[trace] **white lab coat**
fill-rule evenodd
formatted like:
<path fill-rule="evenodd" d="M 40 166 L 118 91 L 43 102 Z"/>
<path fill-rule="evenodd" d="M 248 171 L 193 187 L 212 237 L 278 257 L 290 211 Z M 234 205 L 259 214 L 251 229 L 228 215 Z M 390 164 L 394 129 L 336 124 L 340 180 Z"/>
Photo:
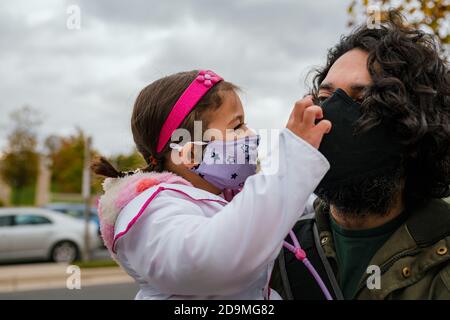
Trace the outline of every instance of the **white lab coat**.
<path fill-rule="evenodd" d="M 114 231 L 115 243 L 114 248 L 121 265 L 141 286 L 135 299 L 281 299 L 279 295 L 268 287 L 273 264 L 282 246 L 283 240 L 304 211 L 312 193 L 329 168 L 329 164 L 322 154 L 287 129 L 283 129 L 280 134 L 279 147 L 279 171 L 275 174 L 265 174 L 264 170 L 248 179 L 242 191 L 230 202 L 226 203 L 222 197 L 194 187 L 174 184 L 162 184 L 149 188 L 131 201 L 121 212 L 116 221 Z"/>

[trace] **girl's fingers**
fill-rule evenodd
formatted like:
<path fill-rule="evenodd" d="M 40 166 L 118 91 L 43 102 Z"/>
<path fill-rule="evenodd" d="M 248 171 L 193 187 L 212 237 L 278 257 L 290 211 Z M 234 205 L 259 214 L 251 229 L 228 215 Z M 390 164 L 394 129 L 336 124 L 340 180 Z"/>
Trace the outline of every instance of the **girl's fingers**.
<path fill-rule="evenodd" d="M 320 134 L 323 135 L 329 133 L 332 127 L 332 125 L 330 121 L 328 120 L 322 120 L 315 126 L 314 130 Z"/>
<path fill-rule="evenodd" d="M 320 145 L 325 134 L 329 133 L 331 129 L 332 125 L 330 121 L 326 120 L 322 120 L 316 125 L 310 129 L 310 139 L 308 142 L 316 148 L 318 149 Z"/>
<path fill-rule="evenodd" d="M 298 119 L 298 121 L 303 121 L 303 118 L 305 109 L 313 104 L 312 96 L 310 95 L 296 102 L 291 115 L 295 117 L 295 119 Z"/>
<path fill-rule="evenodd" d="M 307 107 L 304 111 L 303 119 L 302 123 L 308 127 L 309 128 L 314 126 L 315 124 L 316 119 L 320 119 L 323 118 L 323 112 L 321 107 L 314 105 Z"/>
<path fill-rule="evenodd" d="M 331 128 L 331 123 L 327 120 L 322 120 L 315 124 L 317 119 L 323 119 L 323 112 L 321 107 L 313 104 L 312 97 L 309 96 L 296 103 L 286 126 L 289 129 L 295 134 L 316 148 L 318 148 L 323 137 L 323 135 L 329 132 Z"/>

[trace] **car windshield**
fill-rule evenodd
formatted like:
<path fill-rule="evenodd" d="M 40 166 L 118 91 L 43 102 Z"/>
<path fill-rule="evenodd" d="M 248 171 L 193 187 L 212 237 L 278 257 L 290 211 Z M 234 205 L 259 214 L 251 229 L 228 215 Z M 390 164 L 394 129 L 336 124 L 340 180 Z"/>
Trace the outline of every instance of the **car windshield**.
<path fill-rule="evenodd" d="M 80 205 L 81 206 L 73 205 L 69 206 L 59 205 L 48 205 L 47 208 L 58 212 L 63 213 L 69 216 L 77 218 L 83 218 L 84 216 L 84 206 Z M 90 208 L 90 216 L 91 218 L 95 218 L 97 216 L 97 212 L 96 208 Z"/>
<path fill-rule="evenodd" d="M 0 227 L 4 227 L 11 226 L 13 223 L 13 217 L 12 215 L 10 216 L 0 216 Z"/>
<path fill-rule="evenodd" d="M 52 222 L 47 218 L 42 216 L 35 215 L 29 214 L 31 215 L 17 215 L 15 218 L 14 224 L 17 225 L 31 225 L 48 224 Z"/>

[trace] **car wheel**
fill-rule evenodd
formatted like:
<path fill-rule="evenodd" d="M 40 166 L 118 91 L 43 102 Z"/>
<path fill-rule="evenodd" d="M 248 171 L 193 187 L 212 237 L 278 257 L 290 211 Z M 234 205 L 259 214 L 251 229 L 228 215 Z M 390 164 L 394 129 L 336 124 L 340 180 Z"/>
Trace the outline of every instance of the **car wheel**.
<path fill-rule="evenodd" d="M 54 262 L 67 262 L 69 263 L 75 261 L 78 257 L 79 251 L 77 245 L 70 241 L 61 241 L 54 246 L 51 252 L 51 260 Z"/>

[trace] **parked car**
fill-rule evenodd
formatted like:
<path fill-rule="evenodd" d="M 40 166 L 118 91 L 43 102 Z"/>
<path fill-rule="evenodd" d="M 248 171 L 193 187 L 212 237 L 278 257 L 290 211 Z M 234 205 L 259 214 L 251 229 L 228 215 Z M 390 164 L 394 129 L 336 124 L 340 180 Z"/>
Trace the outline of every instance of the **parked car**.
<path fill-rule="evenodd" d="M 84 219 L 85 204 L 67 203 L 51 203 L 44 206 L 44 208 L 59 212 L 79 219 Z M 91 206 L 90 211 L 90 220 L 97 224 L 98 230 L 100 230 L 98 214 L 97 208 Z"/>
<path fill-rule="evenodd" d="M 70 262 L 79 259 L 84 247 L 84 236 L 85 226 L 84 222 L 79 219 L 46 209 L 20 207 L 22 208 L 0 208 L 0 262 L 4 262 L 28 260 L 39 260 L 43 259 L 58 262 Z M 97 249 L 100 245 L 100 239 L 97 232 L 97 227 L 95 223 L 90 222 L 89 227 L 89 244 L 90 250 Z"/>

